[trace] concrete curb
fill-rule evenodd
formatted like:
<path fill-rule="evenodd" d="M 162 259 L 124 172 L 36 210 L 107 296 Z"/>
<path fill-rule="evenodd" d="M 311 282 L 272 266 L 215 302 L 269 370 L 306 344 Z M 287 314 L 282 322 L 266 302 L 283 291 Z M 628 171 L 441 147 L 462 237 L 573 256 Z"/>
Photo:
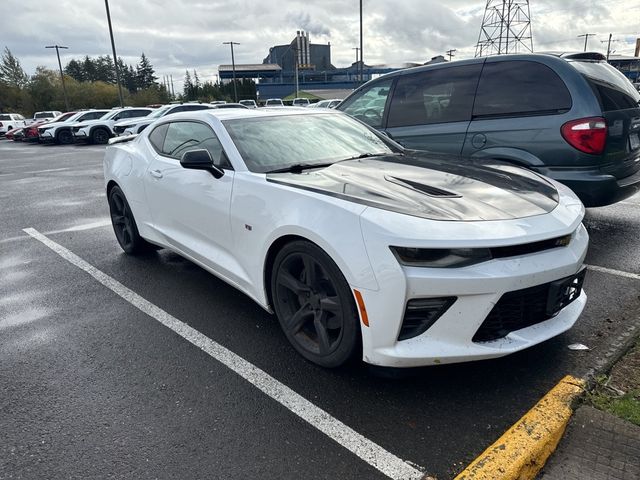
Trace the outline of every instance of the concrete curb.
<path fill-rule="evenodd" d="M 583 380 L 567 375 L 555 386 L 529 411 L 492 445 L 488 448 L 457 476 L 455 480 L 524 480 L 533 479 L 544 465 L 546 460 L 556 448 L 572 415 L 574 402 L 584 392 L 585 384 Z"/>

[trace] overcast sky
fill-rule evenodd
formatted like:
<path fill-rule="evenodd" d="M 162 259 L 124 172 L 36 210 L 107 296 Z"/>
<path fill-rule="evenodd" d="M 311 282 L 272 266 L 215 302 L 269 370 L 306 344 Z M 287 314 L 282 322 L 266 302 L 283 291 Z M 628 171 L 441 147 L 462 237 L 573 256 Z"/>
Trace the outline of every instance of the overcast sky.
<path fill-rule="evenodd" d="M 213 80 L 219 64 L 231 64 L 229 48 L 221 43 L 230 40 L 241 43 L 235 49 L 236 63 L 261 63 L 271 46 L 290 42 L 298 29 L 309 31 L 312 43 L 332 43 L 332 64 L 338 67 L 349 66 L 355 59 L 354 47 L 359 45 L 358 0 L 109 0 L 117 51 L 128 63 L 137 63 L 142 52 L 148 56 L 159 76 L 171 74 L 180 89 L 185 69 L 197 69 L 200 79 Z M 368 64 L 400 64 L 404 62 L 423 62 L 450 49 L 457 49 L 456 59 L 473 57 L 486 1 L 461 0 L 364 0 L 364 61 Z M 0 48 L 7 46 L 20 60 L 27 73 L 32 74 L 38 64 L 57 69 L 54 51 L 44 49 L 44 45 L 59 44 L 71 47 L 62 56 L 63 65 L 72 58 L 111 54 L 104 2 L 100 0 L 2 0 L 0 20 Z M 585 33 L 597 33 L 589 41 L 589 50 L 605 51 L 609 32 L 614 34 L 612 47 L 618 54 L 633 55 L 636 36 L 640 37 L 640 0 L 531 0 L 531 9 L 534 50 L 582 50 L 584 40 L 576 36 Z"/>

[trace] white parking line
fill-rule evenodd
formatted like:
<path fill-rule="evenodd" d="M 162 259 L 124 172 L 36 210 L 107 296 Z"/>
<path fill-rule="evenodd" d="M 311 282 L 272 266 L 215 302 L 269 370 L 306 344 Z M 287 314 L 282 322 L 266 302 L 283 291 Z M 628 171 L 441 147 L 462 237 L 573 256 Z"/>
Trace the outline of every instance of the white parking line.
<path fill-rule="evenodd" d="M 33 228 L 25 228 L 24 232 L 45 245 L 64 259 L 87 273 L 100 283 L 146 314 L 153 318 L 214 358 L 270 397 L 351 452 L 390 478 L 396 480 L 417 480 L 423 477 L 424 473 L 410 465 L 349 427 L 251 363 L 179 320 L 134 292 L 64 247 L 53 241 Z"/>
<path fill-rule="evenodd" d="M 617 270 L 604 267 L 590 265 L 586 265 L 587 268 L 594 271 L 605 273 L 626 278 L 637 279 L 635 280 L 640 280 L 640 274 L 636 274 L 634 273 Z"/>
<path fill-rule="evenodd" d="M 105 219 L 106 220 L 99 221 L 83 224 L 77 225 L 63 229 L 50 231 L 46 234 L 56 234 L 60 233 L 69 232 L 81 231 L 104 227 L 112 225 L 111 220 Z"/>

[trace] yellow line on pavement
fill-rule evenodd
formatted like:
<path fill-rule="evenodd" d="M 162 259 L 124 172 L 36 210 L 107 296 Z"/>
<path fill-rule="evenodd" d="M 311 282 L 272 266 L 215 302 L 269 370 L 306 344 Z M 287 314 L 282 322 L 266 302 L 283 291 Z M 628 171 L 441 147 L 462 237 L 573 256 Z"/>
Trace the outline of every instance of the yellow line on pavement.
<path fill-rule="evenodd" d="M 583 393 L 585 384 L 583 380 L 567 375 L 552 389 L 527 413 L 492 445 L 488 448 L 457 476 L 455 480 L 526 480 L 535 478 L 547 459 L 555 449 L 562 436 L 573 411 L 574 401 Z"/>

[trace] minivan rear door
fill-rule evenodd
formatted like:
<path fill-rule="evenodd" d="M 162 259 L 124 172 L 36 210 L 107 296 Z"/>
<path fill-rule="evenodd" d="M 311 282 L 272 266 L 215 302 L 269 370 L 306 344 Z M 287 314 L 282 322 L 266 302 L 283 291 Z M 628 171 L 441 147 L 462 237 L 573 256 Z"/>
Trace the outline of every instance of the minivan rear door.
<path fill-rule="evenodd" d="M 384 131 L 392 138 L 407 148 L 460 155 L 471 116 L 474 96 L 482 67 L 482 62 L 468 65 L 453 66 L 449 65 L 399 76 L 390 100 Z"/>
<path fill-rule="evenodd" d="M 553 69 L 542 63 L 532 60 L 513 60 L 497 57 L 486 60 L 480 79 L 473 109 L 473 117 L 464 142 L 463 156 L 489 156 L 529 167 L 552 165 L 556 162 L 566 162 L 566 158 L 558 154 L 558 144 L 562 141 L 560 131 L 562 124 L 568 120 L 564 114 L 572 108 L 572 97 L 564 82 Z"/>
<path fill-rule="evenodd" d="M 608 132 L 604 155 L 604 161 L 601 167 L 602 172 L 612 175 L 618 179 L 629 177 L 640 170 L 640 94 L 626 77 L 612 66 L 603 62 L 586 62 L 574 61 L 570 64 L 583 75 L 593 90 L 598 100 L 608 127 Z"/>

